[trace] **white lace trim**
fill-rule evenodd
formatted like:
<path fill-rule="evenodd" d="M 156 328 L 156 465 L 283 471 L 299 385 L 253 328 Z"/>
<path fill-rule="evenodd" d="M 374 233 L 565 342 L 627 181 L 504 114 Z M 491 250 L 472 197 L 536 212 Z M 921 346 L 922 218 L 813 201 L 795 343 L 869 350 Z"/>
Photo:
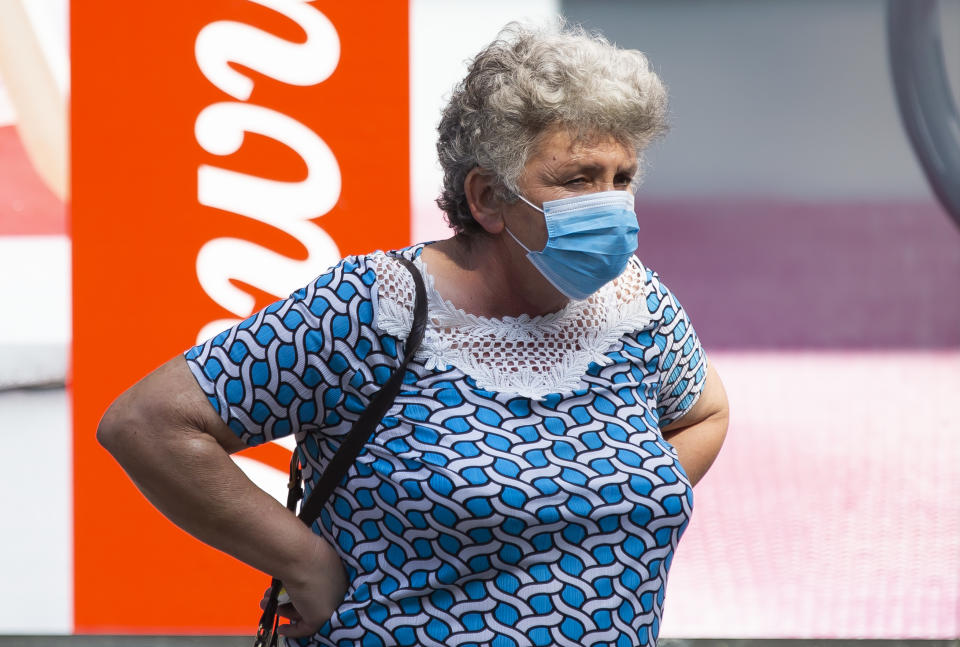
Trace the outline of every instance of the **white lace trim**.
<path fill-rule="evenodd" d="M 551 393 L 571 391 L 581 387 L 582 379 L 592 361 L 605 366 L 613 361 L 604 355 L 615 347 L 622 336 L 643 329 L 651 322 L 645 299 L 649 289 L 644 267 L 634 257 L 622 275 L 585 300 L 571 301 L 561 310 L 547 315 L 491 318 L 470 314 L 456 307 L 439 294 L 421 257 L 414 261 L 425 277 L 428 297 L 428 323 L 423 343 L 416 357 L 432 370 L 444 370 L 452 366 L 474 379 L 479 387 L 489 391 L 513 393 L 538 400 Z M 386 254 L 378 252 L 370 257 L 378 278 L 375 308 L 376 326 L 384 332 L 404 339 L 412 326 L 413 281 L 408 272 Z"/>

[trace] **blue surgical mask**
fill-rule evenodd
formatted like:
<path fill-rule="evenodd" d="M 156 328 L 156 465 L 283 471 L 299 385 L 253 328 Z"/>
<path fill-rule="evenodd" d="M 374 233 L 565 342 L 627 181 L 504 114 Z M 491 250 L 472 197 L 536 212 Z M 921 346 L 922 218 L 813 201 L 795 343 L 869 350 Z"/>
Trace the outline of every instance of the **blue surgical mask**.
<path fill-rule="evenodd" d="M 542 210 L 520 196 L 525 203 L 544 214 L 548 235 L 547 243 L 542 251 L 531 251 L 507 228 L 508 232 L 527 253 L 527 258 L 557 290 L 571 299 L 585 299 L 624 271 L 637 246 L 638 223 L 634 209 L 634 196 L 627 191 L 615 190 L 544 202 Z"/>

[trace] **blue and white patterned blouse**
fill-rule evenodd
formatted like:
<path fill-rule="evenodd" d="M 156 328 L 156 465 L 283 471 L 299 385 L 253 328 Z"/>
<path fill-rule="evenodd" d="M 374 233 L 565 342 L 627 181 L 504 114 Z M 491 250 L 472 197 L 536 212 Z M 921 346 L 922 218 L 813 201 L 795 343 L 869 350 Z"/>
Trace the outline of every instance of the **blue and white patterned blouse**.
<path fill-rule="evenodd" d="M 350 587 L 334 616 L 313 636 L 299 645 L 493 645 L 499 647 L 534 645 L 655 645 L 659 629 L 668 568 L 692 509 L 692 490 L 673 450 L 658 429 L 682 415 L 697 399 L 706 375 L 706 359 L 685 313 L 656 275 L 634 260 L 623 275 L 592 296 L 547 316 L 489 319 L 464 313 L 437 295 L 417 245 L 401 252 L 418 263 L 428 279 L 429 323 L 423 346 L 407 370 L 404 388 L 313 527 L 340 552 Z M 411 321 L 413 281 L 397 261 L 380 252 L 346 259 L 302 289 L 185 354 L 191 370 L 223 420 L 250 446 L 293 433 L 306 461 L 305 478 L 308 492 L 352 425 L 397 364 Z"/>

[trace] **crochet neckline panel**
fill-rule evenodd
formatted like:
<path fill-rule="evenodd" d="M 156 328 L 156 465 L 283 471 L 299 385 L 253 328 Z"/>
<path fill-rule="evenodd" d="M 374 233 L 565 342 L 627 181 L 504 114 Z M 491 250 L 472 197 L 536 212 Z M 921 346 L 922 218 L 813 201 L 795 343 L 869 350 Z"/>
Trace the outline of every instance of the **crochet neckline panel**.
<path fill-rule="evenodd" d="M 454 305 L 436 290 L 434 280 L 420 254 L 421 245 L 406 251 L 423 275 L 428 298 L 428 319 L 424 339 L 416 357 L 429 370 L 445 370 L 452 366 L 475 380 L 479 387 L 489 391 L 510 393 L 539 400 L 550 394 L 578 389 L 591 362 L 606 366 L 613 361 L 605 354 L 616 347 L 623 335 L 642 330 L 652 320 L 645 303 L 649 288 L 645 270 L 635 256 L 621 275 L 584 300 L 571 300 L 559 311 L 543 315 L 493 318 L 468 313 Z M 405 338 L 413 324 L 414 281 L 396 259 L 377 251 L 370 258 L 377 275 L 375 294 L 376 327 L 385 333 Z"/>

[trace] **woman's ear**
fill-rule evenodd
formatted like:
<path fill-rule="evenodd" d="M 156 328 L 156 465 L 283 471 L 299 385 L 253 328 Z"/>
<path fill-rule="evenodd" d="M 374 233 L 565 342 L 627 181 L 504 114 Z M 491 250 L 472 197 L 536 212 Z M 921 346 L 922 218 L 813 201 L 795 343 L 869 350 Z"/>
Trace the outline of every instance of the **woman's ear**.
<path fill-rule="evenodd" d="M 479 167 L 475 167 L 468 172 L 464 182 L 464 189 L 466 198 L 474 220 L 488 233 L 497 234 L 503 230 L 504 224 L 502 212 L 502 203 L 496 198 L 496 181 L 495 176 Z"/>

